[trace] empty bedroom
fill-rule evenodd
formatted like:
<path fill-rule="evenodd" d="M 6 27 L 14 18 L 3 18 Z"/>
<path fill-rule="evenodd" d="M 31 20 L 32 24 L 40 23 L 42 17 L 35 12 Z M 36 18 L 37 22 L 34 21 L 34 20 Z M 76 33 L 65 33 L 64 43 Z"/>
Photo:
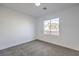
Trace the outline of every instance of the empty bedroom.
<path fill-rule="evenodd" d="M 79 56 L 79 3 L 0 3 L 0 56 Z"/>

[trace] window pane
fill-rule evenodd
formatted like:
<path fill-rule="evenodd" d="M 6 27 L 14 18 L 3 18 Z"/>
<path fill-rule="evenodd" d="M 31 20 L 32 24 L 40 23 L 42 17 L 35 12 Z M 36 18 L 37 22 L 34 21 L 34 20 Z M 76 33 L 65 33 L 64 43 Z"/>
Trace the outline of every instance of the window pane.
<path fill-rule="evenodd" d="M 51 19 L 51 34 L 55 35 L 59 35 L 59 18 L 54 18 L 56 19 Z"/>
<path fill-rule="evenodd" d="M 45 20 L 44 23 L 44 34 L 50 34 L 50 27 L 51 29 L 50 24 L 50 20 Z"/>
<path fill-rule="evenodd" d="M 44 22 L 44 34 L 50 34 L 55 35 L 59 35 L 59 18 L 54 18 L 56 19 L 46 20 Z"/>

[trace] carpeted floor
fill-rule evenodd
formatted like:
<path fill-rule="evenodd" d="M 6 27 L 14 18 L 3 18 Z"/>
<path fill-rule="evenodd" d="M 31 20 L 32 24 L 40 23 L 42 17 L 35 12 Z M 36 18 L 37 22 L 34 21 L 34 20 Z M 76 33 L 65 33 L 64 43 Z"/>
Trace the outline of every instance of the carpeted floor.
<path fill-rule="evenodd" d="M 52 44 L 51 44 L 37 40 L 35 40 L 28 43 L 25 43 L 17 46 L 5 49 L 0 51 L 0 55 L 3 56 L 79 56 L 79 52 L 71 49 L 69 49 L 59 46 Z"/>

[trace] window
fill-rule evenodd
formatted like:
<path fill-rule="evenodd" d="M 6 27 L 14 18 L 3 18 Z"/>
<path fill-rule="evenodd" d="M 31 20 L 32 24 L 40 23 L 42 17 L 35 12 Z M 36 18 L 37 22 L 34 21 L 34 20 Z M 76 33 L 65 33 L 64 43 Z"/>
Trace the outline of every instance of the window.
<path fill-rule="evenodd" d="M 44 34 L 48 34 L 55 35 L 59 35 L 59 18 L 54 18 L 56 19 L 46 20 L 44 22 Z"/>

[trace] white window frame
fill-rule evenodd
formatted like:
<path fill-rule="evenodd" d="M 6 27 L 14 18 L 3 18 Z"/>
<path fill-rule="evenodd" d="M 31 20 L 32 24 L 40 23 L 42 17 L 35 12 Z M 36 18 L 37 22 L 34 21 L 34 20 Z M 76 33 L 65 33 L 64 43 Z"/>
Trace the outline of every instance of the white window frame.
<path fill-rule="evenodd" d="M 59 24 L 59 18 L 52 18 L 54 19 L 46 20 L 45 20 L 43 24 L 44 24 L 44 34 L 47 35 L 54 35 L 59 36 Z M 50 28 L 46 30 L 45 24 L 46 26 L 46 21 L 49 22 L 50 26 L 49 24 Z M 58 28 L 58 29 L 56 29 L 52 30 L 52 24 L 53 22 L 53 24 L 57 24 L 57 26 L 55 25 L 53 27 L 54 27 Z M 46 31 L 47 31 L 47 32 L 46 33 Z"/>

